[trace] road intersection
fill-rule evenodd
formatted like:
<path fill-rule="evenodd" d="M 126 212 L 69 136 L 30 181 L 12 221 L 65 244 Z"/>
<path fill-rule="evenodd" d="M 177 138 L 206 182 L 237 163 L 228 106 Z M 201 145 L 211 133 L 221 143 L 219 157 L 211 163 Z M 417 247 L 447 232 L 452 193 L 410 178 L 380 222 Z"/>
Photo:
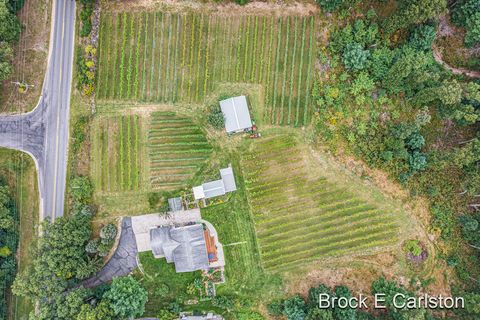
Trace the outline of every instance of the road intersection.
<path fill-rule="evenodd" d="M 34 160 L 37 169 L 40 197 L 40 221 L 46 218 L 53 221 L 64 213 L 64 202 L 65 196 L 69 127 L 69 113 L 72 73 L 75 27 L 75 0 L 55 0 L 52 9 L 52 23 L 48 63 L 40 99 L 34 110 L 28 113 L 16 115 L 0 116 L 0 146 L 18 150 L 28 153 Z"/>

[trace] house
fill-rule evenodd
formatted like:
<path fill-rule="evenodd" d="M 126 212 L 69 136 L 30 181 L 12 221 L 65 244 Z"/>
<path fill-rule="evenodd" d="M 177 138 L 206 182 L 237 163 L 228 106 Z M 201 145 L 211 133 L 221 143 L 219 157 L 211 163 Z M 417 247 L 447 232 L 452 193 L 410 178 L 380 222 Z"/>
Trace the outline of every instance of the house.
<path fill-rule="evenodd" d="M 207 199 L 223 195 L 229 192 L 237 190 L 234 176 L 232 168 L 230 166 L 226 168 L 220 169 L 220 173 L 221 179 L 204 183 L 199 186 L 193 187 L 193 192 L 195 200 Z"/>
<path fill-rule="evenodd" d="M 165 258 L 168 263 L 173 263 L 177 272 L 189 272 L 199 270 L 207 270 L 211 268 L 223 268 L 225 263 L 222 245 L 219 240 L 214 226 L 209 222 L 201 218 L 200 210 L 197 208 L 190 210 L 185 210 L 170 212 L 166 215 L 152 214 L 131 217 L 133 231 L 138 252 L 143 252 L 152 251 L 155 258 Z"/>
<path fill-rule="evenodd" d="M 209 258 L 207 252 L 203 224 L 194 224 L 194 225 L 174 227 L 176 226 L 163 226 L 156 228 L 150 230 L 150 243 L 153 254 L 155 258 L 165 257 L 168 263 L 175 263 L 176 272 L 190 272 L 198 270 L 209 270 Z"/>
<path fill-rule="evenodd" d="M 175 198 L 169 198 L 168 200 L 169 210 L 170 212 L 174 212 L 183 210 L 182 198 L 181 197 L 177 197 Z"/>
<path fill-rule="evenodd" d="M 230 134 L 244 131 L 252 128 L 252 122 L 250 116 L 247 100 L 245 96 L 238 96 L 234 97 L 220 101 L 221 110 L 224 115 L 226 132 Z"/>

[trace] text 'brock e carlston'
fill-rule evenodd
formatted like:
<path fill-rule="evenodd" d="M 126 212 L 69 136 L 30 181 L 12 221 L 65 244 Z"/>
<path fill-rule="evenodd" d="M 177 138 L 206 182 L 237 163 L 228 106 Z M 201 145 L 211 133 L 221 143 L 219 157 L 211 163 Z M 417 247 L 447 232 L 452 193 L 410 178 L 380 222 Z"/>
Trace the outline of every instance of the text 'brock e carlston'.
<path fill-rule="evenodd" d="M 390 305 L 397 309 L 417 309 L 421 308 L 430 309 L 455 309 L 464 308 L 464 297 L 456 297 L 430 296 L 426 294 L 418 297 L 413 297 L 400 293 L 398 293 L 394 295 Z M 382 293 L 375 294 L 373 297 L 373 305 L 369 307 L 369 301 L 371 303 L 368 296 L 360 294 L 356 297 L 340 297 L 332 296 L 326 293 L 321 293 L 319 296 L 319 309 L 339 308 L 342 309 L 351 308 L 355 309 L 357 308 L 368 309 L 372 307 L 375 309 L 387 309 L 387 298 L 386 294 Z"/>

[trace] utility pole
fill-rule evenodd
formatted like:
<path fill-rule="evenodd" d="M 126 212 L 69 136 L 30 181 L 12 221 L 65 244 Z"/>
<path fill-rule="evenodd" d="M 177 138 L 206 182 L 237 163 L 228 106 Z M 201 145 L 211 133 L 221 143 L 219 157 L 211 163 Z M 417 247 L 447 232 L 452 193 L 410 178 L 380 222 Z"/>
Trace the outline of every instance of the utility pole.
<path fill-rule="evenodd" d="M 27 92 L 29 88 L 33 88 L 36 86 L 27 83 L 25 82 L 17 82 L 19 81 L 12 82 L 14 81 L 10 82 L 15 85 L 18 89 L 18 92 L 21 93 L 25 93 Z"/>

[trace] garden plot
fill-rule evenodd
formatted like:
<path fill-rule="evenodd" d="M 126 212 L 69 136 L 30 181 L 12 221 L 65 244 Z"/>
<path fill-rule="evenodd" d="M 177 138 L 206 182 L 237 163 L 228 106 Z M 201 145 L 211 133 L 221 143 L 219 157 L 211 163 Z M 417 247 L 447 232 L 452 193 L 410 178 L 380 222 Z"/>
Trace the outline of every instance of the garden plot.
<path fill-rule="evenodd" d="M 141 119 L 138 115 L 119 115 L 117 116 L 106 116 L 100 117 L 95 120 L 92 132 L 92 175 L 96 188 L 104 192 L 135 191 L 141 189 L 142 179 L 141 164 L 143 160 L 142 144 L 141 139 L 142 136 L 140 123 Z"/>
<path fill-rule="evenodd" d="M 312 111 L 309 96 L 313 81 L 310 75 L 316 53 L 314 36 L 315 22 L 313 17 L 233 16 L 204 15 L 199 13 L 175 14 L 164 12 L 102 13 L 100 32 L 99 74 L 97 98 L 104 100 L 129 100 L 159 102 L 203 103 L 208 95 L 215 92 L 216 85 L 223 83 L 248 83 L 264 85 L 266 110 L 263 115 L 265 121 L 273 124 L 299 126 L 308 123 Z"/>
<path fill-rule="evenodd" d="M 153 189 L 172 190 L 184 187 L 211 155 L 212 149 L 199 127 L 193 123 L 190 118 L 180 116 L 173 112 L 153 112 L 151 116 L 150 128 L 148 134 L 148 149 L 150 160 L 150 181 Z"/>
<path fill-rule="evenodd" d="M 346 188 L 331 182 L 314 172 L 308 164 L 305 152 L 297 143 L 295 137 L 282 135 L 277 137 L 253 142 L 248 153 L 244 154 L 242 164 L 248 196 L 253 212 L 259 246 L 264 268 L 271 271 L 288 269 L 310 261 L 318 260 L 326 257 L 351 253 L 360 253 L 366 250 L 384 246 L 395 243 L 399 232 L 398 223 L 392 214 L 381 209 L 357 196 Z"/>

